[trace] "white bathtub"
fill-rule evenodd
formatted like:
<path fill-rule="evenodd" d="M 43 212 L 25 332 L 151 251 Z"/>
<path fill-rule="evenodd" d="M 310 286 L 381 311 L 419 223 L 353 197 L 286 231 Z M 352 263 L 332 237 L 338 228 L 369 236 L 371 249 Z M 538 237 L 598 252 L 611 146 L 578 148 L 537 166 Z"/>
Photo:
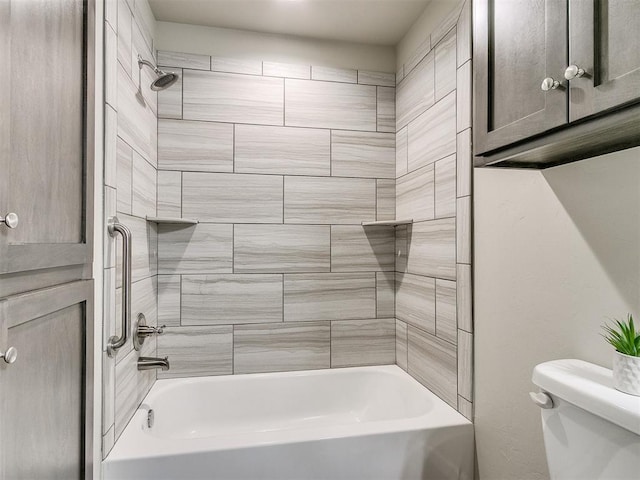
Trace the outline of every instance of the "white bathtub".
<path fill-rule="evenodd" d="M 105 479 L 168 479 L 175 480 L 198 479 L 296 480 L 309 479 L 473 479 L 473 428 L 471 423 L 395 365 L 310 371 L 162 380 L 158 380 L 102 465 Z M 147 408 L 153 408 L 155 419 L 152 429 L 147 427 Z"/>

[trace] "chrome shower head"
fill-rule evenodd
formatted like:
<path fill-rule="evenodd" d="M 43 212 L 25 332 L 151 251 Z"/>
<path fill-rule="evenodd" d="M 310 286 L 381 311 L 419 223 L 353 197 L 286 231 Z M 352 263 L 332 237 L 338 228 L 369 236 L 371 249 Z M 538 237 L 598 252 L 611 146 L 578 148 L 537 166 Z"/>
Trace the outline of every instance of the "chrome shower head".
<path fill-rule="evenodd" d="M 157 76 L 157 78 L 152 82 L 150 86 L 151 90 L 156 91 L 164 90 L 172 85 L 179 79 L 179 74 L 172 72 L 165 72 L 161 70 L 152 63 L 144 59 L 138 54 L 138 61 L 139 69 L 141 70 L 143 65 L 148 67 L 152 69 Z"/>

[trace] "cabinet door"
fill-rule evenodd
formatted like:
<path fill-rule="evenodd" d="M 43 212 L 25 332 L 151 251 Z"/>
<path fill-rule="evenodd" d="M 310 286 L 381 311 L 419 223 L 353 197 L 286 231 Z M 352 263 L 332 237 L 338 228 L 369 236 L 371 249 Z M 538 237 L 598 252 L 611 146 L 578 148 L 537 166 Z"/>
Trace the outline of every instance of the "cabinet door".
<path fill-rule="evenodd" d="M 577 77 L 570 81 L 570 120 L 574 121 L 627 103 L 640 101 L 640 0 L 570 0 L 569 31 L 570 29 L 569 62 L 587 72 L 581 77 Z"/>
<path fill-rule="evenodd" d="M 475 153 L 479 154 L 501 148 L 544 132 L 567 123 L 567 91 L 562 83 L 567 59 L 567 0 L 481 0 L 474 3 L 474 31 Z M 559 88 L 547 91 L 541 90 L 541 84 L 547 76 L 561 81 Z"/>

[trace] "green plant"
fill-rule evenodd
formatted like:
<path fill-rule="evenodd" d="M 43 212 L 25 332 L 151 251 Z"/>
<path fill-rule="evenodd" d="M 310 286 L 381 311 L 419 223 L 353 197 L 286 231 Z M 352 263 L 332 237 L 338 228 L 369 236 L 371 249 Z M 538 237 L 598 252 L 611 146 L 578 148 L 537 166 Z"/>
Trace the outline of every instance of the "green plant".
<path fill-rule="evenodd" d="M 609 343 L 620 353 L 631 356 L 640 357 L 640 331 L 636 331 L 634 324 L 632 315 L 629 313 L 627 323 L 616 320 L 615 321 L 617 325 L 612 326 L 606 325 L 602 326 L 606 333 L 604 336 L 605 340 Z"/>

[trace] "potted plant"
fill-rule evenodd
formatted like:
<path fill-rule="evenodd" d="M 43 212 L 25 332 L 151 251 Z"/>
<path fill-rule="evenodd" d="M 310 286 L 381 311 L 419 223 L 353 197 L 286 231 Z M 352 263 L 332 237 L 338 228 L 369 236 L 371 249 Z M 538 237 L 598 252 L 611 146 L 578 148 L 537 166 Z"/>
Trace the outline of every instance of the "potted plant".
<path fill-rule="evenodd" d="M 603 326 L 605 333 L 604 337 L 615 349 L 613 361 L 613 375 L 614 387 L 623 392 L 634 395 L 640 396 L 640 331 L 636 331 L 634 324 L 632 315 L 629 313 L 627 323 L 615 319 L 616 325 L 611 326 L 607 325 Z"/>

